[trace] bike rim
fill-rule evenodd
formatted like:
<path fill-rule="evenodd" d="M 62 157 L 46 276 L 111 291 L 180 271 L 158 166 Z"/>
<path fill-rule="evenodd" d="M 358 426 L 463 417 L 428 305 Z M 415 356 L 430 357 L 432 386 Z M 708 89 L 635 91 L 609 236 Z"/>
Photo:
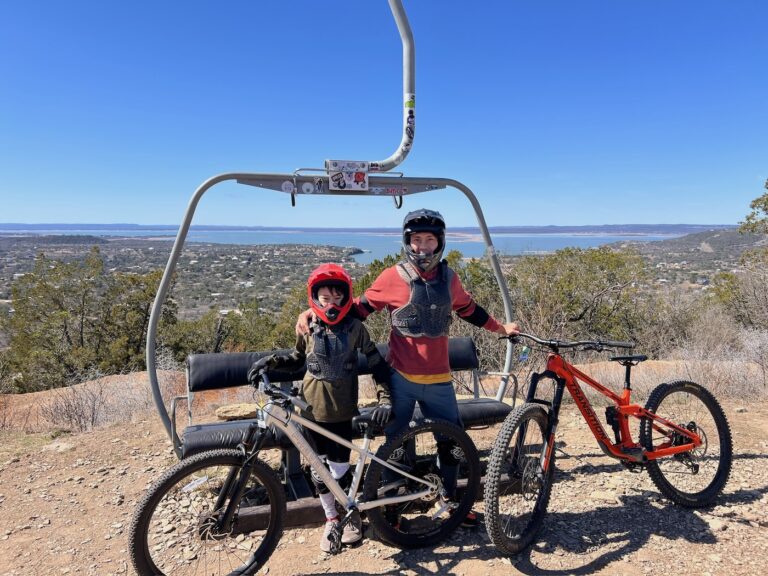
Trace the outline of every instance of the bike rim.
<path fill-rule="evenodd" d="M 531 525 L 537 521 L 538 511 L 542 503 L 549 479 L 549 475 L 543 471 L 541 464 L 543 454 L 546 449 L 545 435 L 542 427 L 536 420 L 530 419 L 515 429 L 504 454 L 503 479 L 499 489 L 498 506 L 501 529 L 508 538 L 516 539 L 527 533 Z"/>
<path fill-rule="evenodd" d="M 256 569 L 261 548 L 266 545 L 265 540 L 269 523 L 270 497 L 267 489 L 252 476 L 249 481 L 240 506 L 233 522 L 222 530 L 216 527 L 217 520 L 228 502 L 220 510 L 216 510 L 216 503 L 232 466 L 217 465 L 204 467 L 189 473 L 178 479 L 161 497 L 148 520 L 146 549 L 148 556 L 158 573 L 183 576 L 195 574 L 236 574 Z M 239 522 L 240 514 L 245 511 L 257 513 L 256 529 L 244 534 Z"/>
<path fill-rule="evenodd" d="M 662 417 L 682 427 L 697 433 L 702 438 L 702 445 L 691 451 L 667 458 L 657 459 L 655 463 L 667 483 L 682 494 L 695 495 L 705 491 L 715 480 L 722 462 L 721 444 L 716 421 L 711 410 L 703 400 L 693 393 L 683 390 L 676 390 L 665 397 L 661 402 L 656 412 Z M 676 443 L 687 443 L 687 440 L 651 427 L 651 442 L 654 449 Z"/>

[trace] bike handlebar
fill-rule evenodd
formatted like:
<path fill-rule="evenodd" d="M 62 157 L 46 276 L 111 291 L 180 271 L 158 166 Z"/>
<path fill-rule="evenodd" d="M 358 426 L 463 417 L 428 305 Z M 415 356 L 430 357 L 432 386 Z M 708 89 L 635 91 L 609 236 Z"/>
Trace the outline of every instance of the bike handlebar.
<path fill-rule="evenodd" d="M 517 334 L 502 337 L 509 339 L 514 342 L 519 338 L 524 338 L 545 346 L 553 350 L 557 350 L 561 348 L 573 348 L 580 347 L 600 351 L 606 348 L 633 348 L 636 343 L 630 342 L 606 340 L 586 341 L 564 341 L 543 339 L 533 335 L 521 332 Z"/>
<path fill-rule="evenodd" d="M 277 387 L 273 386 L 270 382 L 265 369 L 259 372 L 260 379 L 259 390 L 262 392 L 267 394 L 272 397 L 280 396 L 294 405 L 304 412 L 311 412 L 311 406 L 297 395 L 297 390 L 294 388 L 289 392 Z"/>

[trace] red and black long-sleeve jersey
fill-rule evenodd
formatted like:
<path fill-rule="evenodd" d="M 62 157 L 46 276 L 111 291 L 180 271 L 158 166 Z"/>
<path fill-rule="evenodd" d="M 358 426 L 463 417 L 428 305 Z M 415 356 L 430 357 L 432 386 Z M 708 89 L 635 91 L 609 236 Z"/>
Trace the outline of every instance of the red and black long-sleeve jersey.
<path fill-rule="evenodd" d="M 393 330 L 390 334 L 388 363 L 410 381 L 423 384 L 437 383 L 450 381 L 450 372 L 447 335 L 435 338 L 429 337 L 409 337 L 400 335 Z M 355 299 L 356 311 L 363 320 L 372 312 L 385 309 L 390 312 L 408 303 L 410 299 L 410 286 L 398 273 L 396 265 L 384 270 L 362 297 Z M 461 318 L 473 324 L 494 332 L 500 327 L 500 323 L 474 301 L 470 293 L 465 290 L 457 274 L 449 274 L 452 309 Z M 431 281 L 438 272 L 438 268 L 420 276 Z"/>

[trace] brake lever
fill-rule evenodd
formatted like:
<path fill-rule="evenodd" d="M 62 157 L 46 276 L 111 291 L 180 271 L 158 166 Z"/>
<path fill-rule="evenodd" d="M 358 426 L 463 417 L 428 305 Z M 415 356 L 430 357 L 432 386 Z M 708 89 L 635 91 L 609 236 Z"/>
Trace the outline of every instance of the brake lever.
<path fill-rule="evenodd" d="M 581 349 L 584 351 L 595 351 L 600 352 L 604 351 L 604 349 L 602 345 L 596 344 L 591 344 L 587 345 L 584 345 Z"/>

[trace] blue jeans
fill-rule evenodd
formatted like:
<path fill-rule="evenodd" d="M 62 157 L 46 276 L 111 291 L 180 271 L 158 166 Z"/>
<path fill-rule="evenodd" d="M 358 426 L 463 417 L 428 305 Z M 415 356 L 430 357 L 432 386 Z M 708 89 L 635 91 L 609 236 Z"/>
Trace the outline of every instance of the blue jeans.
<path fill-rule="evenodd" d="M 448 382 L 432 384 L 418 384 L 410 381 L 393 369 L 391 373 L 390 392 L 394 416 L 385 429 L 386 438 L 390 439 L 406 428 L 412 419 L 415 406 L 418 401 L 424 418 L 445 420 L 457 425 L 462 426 L 452 382 Z"/>
<path fill-rule="evenodd" d="M 394 416 L 385 429 L 385 434 L 388 441 L 408 426 L 412 418 L 417 401 L 424 417 L 428 419 L 438 419 L 462 426 L 452 382 L 429 384 L 419 384 L 409 381 L 393 368 L 390 383 L 390 392 Z M 450 499 L 454 497 L 457 483 L 458 465 L 445 462 L 445 456 L 450 461 L 450 450 L 453 445 L 436 433 L 435 438 L 438 443 L 438 454 L 445 451 L 438 459 L 438 463 L 443 484 L 444 496 Z M 390 481 L 393 477 L 394 473 L 385 469 L 384 478 Z"/>

